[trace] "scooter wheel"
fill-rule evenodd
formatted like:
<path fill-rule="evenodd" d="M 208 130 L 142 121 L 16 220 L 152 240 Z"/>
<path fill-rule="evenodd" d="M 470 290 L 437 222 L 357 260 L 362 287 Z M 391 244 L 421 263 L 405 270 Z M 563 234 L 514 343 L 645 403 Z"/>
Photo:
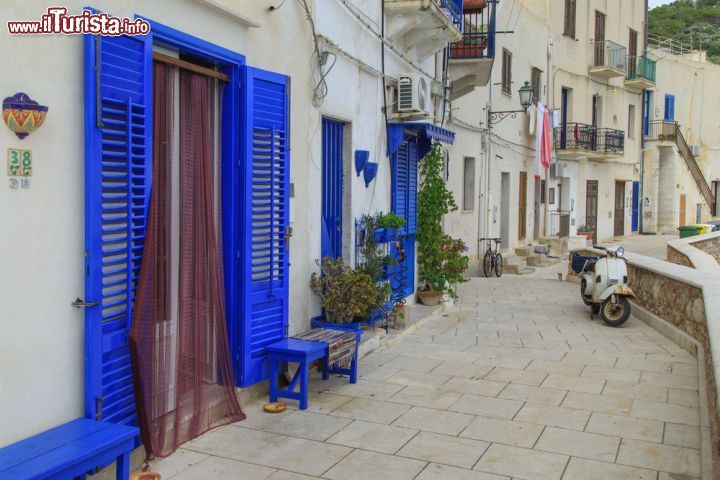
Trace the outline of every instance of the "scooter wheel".
<path fill-rule="evenodd" d="M 627 321 L 630 315 L 631 306 L 627 298 L 623 296 L 612 295 L 601 304 L 600 313 L 603 322 L 612 327 L 618 327 Z M 616 301 L 613 301 L 613 297 L 615 297 Z"/>

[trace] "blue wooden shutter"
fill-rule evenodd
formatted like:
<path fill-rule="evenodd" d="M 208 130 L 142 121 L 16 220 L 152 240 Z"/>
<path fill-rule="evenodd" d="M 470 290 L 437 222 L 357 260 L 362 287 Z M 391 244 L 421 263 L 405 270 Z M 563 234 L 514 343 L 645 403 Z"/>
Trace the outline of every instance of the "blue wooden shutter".
<path fill-rule="evenodd" d="M 404 142 L 398 148 L 397 152 L 391 157 L 392 165 L 391 208 L 393 212 L 407 221 L 407 211 L 408 171 L 408 142 Z"/>
<path fill-rule="evenodd" d="M 244 202 L 241 279 L 243 295 L 243 314 L 239 344 L 241 348 L 241 386 L 251 385 L 268 378 L 265 346 L 286 337 L 288 316 L 289 254 L 287 247 L 286 229 L 289 225 L 289 183 L 290 173 L 289 142 L 289 77 L 249 67 L 243 67 L 245 94 L 245 134 L 242 185 Z"/>
<path fill-rule="evenodd" d="M 674 121 L 675 117 L 674 113 L 675 107 L 675 95 L 665 94 L 665 115 L 664 120 L 670 122 Z"/>
<path fill-rule="evenodd" d="M 128 337 L 145 236 L 151 179 L 151 126 L 152 114 L 151 83 L 152 51 L 149 37 L 95 37 L 87 35 L 84 39 L 85 117 L 85 301 L 101 303 L 85 309 L 85 413 L 88 418 L 95 418 L 114 423 L 136 424 L 136 417 Z"/>
<path fill-rule="evenodd" d="M 405 254 L 406 258 L 402 265 L 393 266 L 389 270 L 391 287 L 396 291 L 400 286 L 404 291 L 404 295 L 410 295 L 414 290 L 415 235 L 417 224 L 418 154 L 418 143 L 411 141 L 405 141 L 398 148 L 391 158 L 392 170 L 391 193 L 391 207 L 394 212 L 406 220 L 406 231 L 408 235 L 404 241 Z"/>
<path fill-rule="evenodd" d="M 406 218 L 407 232 L 410 234 L 416 234 L 417 218 L 418 179 L 418 144 L 414 142 L 408 142 L 407 169 L 408 173 L 407 190 L 407 203 Z"/>

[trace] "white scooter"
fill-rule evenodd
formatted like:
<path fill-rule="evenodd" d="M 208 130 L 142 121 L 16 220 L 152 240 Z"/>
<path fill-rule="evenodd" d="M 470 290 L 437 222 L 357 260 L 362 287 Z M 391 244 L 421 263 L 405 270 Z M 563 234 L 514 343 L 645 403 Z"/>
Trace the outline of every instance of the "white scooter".
<path fill-rule="evenodd" d="M 607 252 L 599 257 L 591 257 L 575 256 L 573 263 L 573 269 L 581 275 L 581 295 L 583 302 L 591 307 L 592 314 L 600 314 L 601 318 L 607 325 L 615 327 L 620 326 L 628 320 L 631 310 L 629 299 L 635 297 L 635 293 L 627 286 L 628 280 L 628 274 L 624 258 L 624 249 L 620 247 L 605 248 L 594 244 L 593 248 Z"/>

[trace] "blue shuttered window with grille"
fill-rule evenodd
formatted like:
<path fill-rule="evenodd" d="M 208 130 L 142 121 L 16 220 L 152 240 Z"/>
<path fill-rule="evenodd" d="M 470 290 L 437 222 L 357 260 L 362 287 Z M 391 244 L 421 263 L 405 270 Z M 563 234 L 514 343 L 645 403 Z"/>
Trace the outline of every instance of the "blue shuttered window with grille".
<path fill-rule="evenodd" d="M 245 66 L 244 74 L 246 127 L 242 167 L 246 206 L 243 210 L 241 230 L 250 246 L 245 249 L 242 264 L 243 318 L 240 335 L 242 356 L 240 382 L 241 386 L 251 385 L 269 377 L 264 347 L 287 336 L 289 270 L 287 240 L 287 229 L 289 225 L 289 143 L 289 77 Z"/>
<path fill-rule="evenodd" d="M 87 35 L 84 39 L 85 61 L 85 133 L 85 212 L 86 222 L 85 289 L 86 301 L 100 304 L 85 310 L 85 368 L 86 372 L 85 411 L 87 417 L 122 424 L 137 424 L 128 336 L 145 235 L 151 179 L 150 174 L 152 122 L 151 75 L 152 59 L 151 44 L 148 37 L 95 37 Z"/>

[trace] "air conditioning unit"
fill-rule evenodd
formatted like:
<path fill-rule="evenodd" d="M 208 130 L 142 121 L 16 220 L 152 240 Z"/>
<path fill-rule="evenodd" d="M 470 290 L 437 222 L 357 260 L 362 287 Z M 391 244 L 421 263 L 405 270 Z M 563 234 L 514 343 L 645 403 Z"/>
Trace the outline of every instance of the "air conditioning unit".
<path fill-rule="evenodd" d="M 425 77 L 417 73 L 408 73 L 399 77 L 398 84 L 398 97 L 397 112 L 407 114 L 409 113 L 430 116 L 429 110 L 431 107 L 430 84 Z"/>
<path fill-rule="evenodd" d="M 555 178 L 564 176 L 564 164 L 556 162 L 550 165 L 550 176 Z"/>
<path fill-rule="evenodd" d="M 691 147 L 691 151 L 693 156 L 698 157 L 700 154 L 700 145 L 692 145 Z"/>

